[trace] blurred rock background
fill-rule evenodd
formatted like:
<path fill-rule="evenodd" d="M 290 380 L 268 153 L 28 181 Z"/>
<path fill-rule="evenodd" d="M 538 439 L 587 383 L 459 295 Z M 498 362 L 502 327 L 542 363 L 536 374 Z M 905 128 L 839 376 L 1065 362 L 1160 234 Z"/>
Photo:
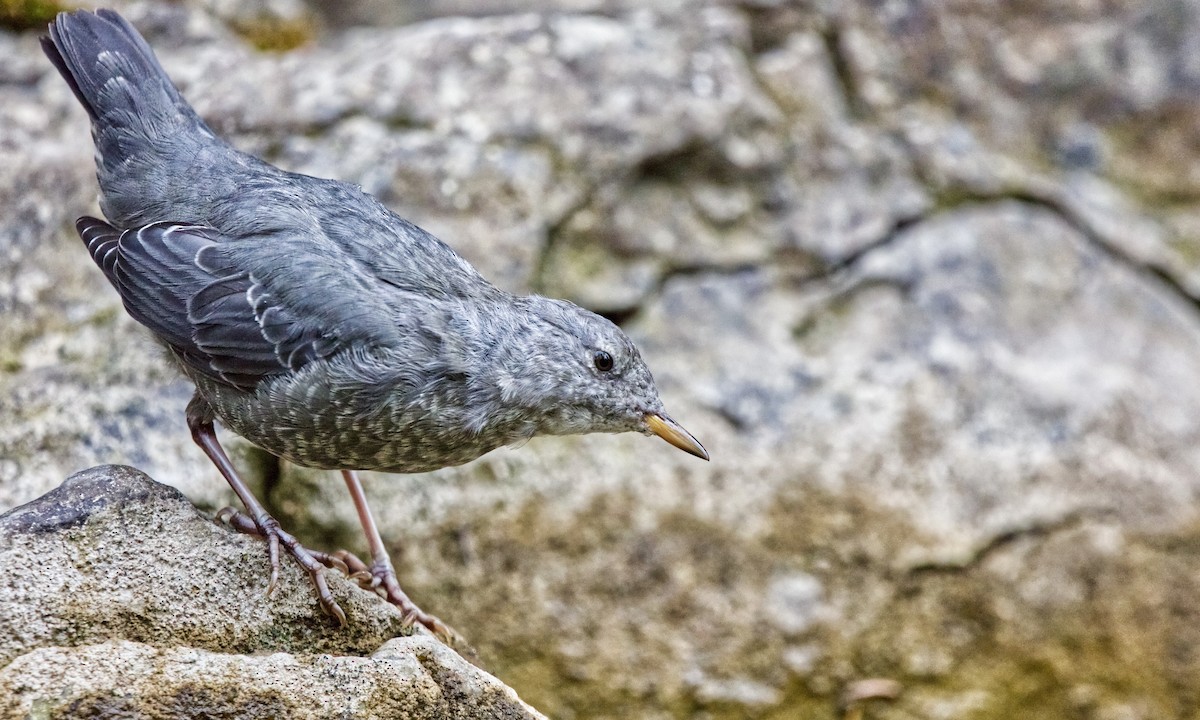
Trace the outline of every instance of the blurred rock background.
<path fill-rule="evenodd" d="M 227 1 L 135 2 L 110 2 L 143 30 L 188 99 L 232 143 L 288 169 L 355 182 L 454 246 L 503 288 L 567 297 L 619 321 L 642 347 L 672 413 L 710 448 L 710 465 L 638 435 L 544 439 L 430 476 L 370 476 L 366 482 L 407 591 L 470 638 L 484 665 L 550 717 L 569 718 L 869 718 L 1186 718 L 1200 714 L 1200 150 L 1200 3 L 1195 1 L 849 2 L 765 0 Z M 98 210 L 85 115 L 37 48 L 37 33 L 57 3 L 0 1 L 0 510 L 37 498 L 76 470 L 104 462 L 131 463 L 211 512 L 234 499 L 187 434 L 182 413 L 190 392 L 120 305 L 73 235 L 74 217 Z M 242 443 L 236 454 L 279 519 L 314 546 L 362 548 L 351 505 L 337 476 L 291 468 Z M 900 695 L 846 707 L 865 687 Z"/>

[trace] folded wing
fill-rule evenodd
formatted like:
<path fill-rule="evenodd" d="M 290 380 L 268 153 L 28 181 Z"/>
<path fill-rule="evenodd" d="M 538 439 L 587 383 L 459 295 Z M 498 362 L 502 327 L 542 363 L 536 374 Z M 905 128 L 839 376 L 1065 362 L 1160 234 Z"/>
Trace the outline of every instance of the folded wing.
<path fill-rule="evenodd" d="M 276 294 L 227 252 L 220 234 L 210 227 L 160 222 L 121 232 L 97 218 L 81 217 L 76 226 L 94 260 L 119 293 L 129 314 L 167 344 L 189 367 L 206 376 L 251 391 L 263 380 L 297 369 L 314 360 L 331 356 L 343 347 L 336 334 L 317 325 L 311 317 L 300 317 Z"/>

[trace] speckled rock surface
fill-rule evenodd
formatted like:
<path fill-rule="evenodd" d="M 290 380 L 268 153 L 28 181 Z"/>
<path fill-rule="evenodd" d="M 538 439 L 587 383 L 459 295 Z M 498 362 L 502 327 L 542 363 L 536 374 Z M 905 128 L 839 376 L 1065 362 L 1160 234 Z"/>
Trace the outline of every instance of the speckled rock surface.
<path fill-rule="evenodd" d="M 507 0 L 462 19 L 463 3 L 372 3 L 254 4 L 237 16 L 222 2 L 124 2 L 200 112 L 236 144 L 288 168 L 356 182 L 453 245 L 505 288 L 564 296 L 611 315 L 637 339 L 669 408 L 713 453 L 707 466 L 646 437 L 541 438 L 457 469 L 423 475 L 364 478 L 408 591 L 470 638 L 487 667 L 550 716 L 572 718 L 839 718 L 864 688 L 900 688 L 868 703 L 868 718 L 1161 718 L 1196 714 L 1200 460 L 1200 195 L 1196 193 L 1200 7 L 1194 0 L 1159 3 L 813 3 L 762 1 Z M 181 413 L 189 393 L 119 306 L 68 230 L 95 195 L 83 114 L 39 54 L 32 34 L 0 34 L 0 206 L 16 209 L 0 225 L 0 508 L 34 499 L 74 470 L 109 461 L 136 465 L 211 512 L 234 499 L 188 437 Z M 235 441 L 238 461 L 283 523 L 317 546 L 363 548 L 352 507 L 337 476 L 284 466 Z M 255 11 L 287 27 L 313 17 L 312 36 L 291 50 L 264 54 L 244 23 Z"/>
<path fill-rule="evenodd" d="M 315 718 L 346 714 L 367 718 L 540 718 L 515 693 L 427 634 L 408 636 L 394 607 L 331 572 L 330 587 L 352 621 L 344 630 L 321 612 L 305 576 L 289 564 L 271 598 L 264 591 L 269 570 L 261 541 L 239 535 L 204 518 L 177 492 L 126 466 L 103 466 L 73 475 L 51 493 L 0 516 L 0 562 L 7 579 L 0 587 L 0 717 L 262 717 Z"/>
<path fill-rule="evenodd" d="M 425 719 L 462 718 L 510 719 L 543 717 L 520 702 L 512 691 L 470 665 L 433 638 L 426 636 L 392 640 L 367 657 L 287 654 L 238 655 L 185 648 L 162 649 L 127 641 L 111 641 L 95 645 L 43 648 L 24 655 L 0 671 L 0 710 L 12 717 L 24 717 L 30 710 L 51 717 L 134 717 L 164 720 L 183 717 L 264 718 L 325 718 L 332 717 Z"/>

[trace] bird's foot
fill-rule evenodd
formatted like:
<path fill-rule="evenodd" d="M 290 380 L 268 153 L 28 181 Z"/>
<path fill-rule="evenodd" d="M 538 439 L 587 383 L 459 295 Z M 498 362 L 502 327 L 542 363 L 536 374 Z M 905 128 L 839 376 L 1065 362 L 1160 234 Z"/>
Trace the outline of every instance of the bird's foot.
<path fill-rule="evenodd" d="M 369 565 L 348 550 L 339 550 L 331 553 L 305 548 L 292 536 L 279 529 L 276 522 L 275 527 L 280 539 L 303 567 L 310 572 L 320 597 L 323 589 L 328 593 L 323 576 L 316 575 L 295 552 L 299 551 L 327 568 L 338 570 L 365 589 L 376 592 L 400 610 L 405 626 L 421 624 L 447 645 L 454 647 L 466 647 L 465 641 L 459 633 L 438 618 L 424 611 L 412 601 L 400 587 L 394 568 L 387 558 L 378 559 Z M 250 516 L 232 507 L 226 507 L 217 513 L 217 520 L 243 533 L 270 538 Z M 329 595 L 329 606 L 323 597 L 321 603 L 328 613 L 345 623 L 345 615 Z M 276 583 L 278 570 L 277 542 L 272 544 L 272 577 L 268 592 L 272 591 Z M 289 546 L 285 537 L 295 544 Z"/>
<path fill-rule="evenodd" d="M 271 573 L 267 591 L 268 596 L 272 595 L 278 583 L 279 569 L 279 545 L 283 545 L 297 562 L 308 574 L 316 590 L 321 607 L 329 615 L 337 619 L 342 628 L 347 625 L 346 615 L 332 596 L 324 577 L 326 568 L 334 568 L 350 576 L 351 571 L 341 560 L 333 555 L 307 549 L 292 535 L 282 530 L 278 522 L 268 515 L 256 519 L 231 507 L 225 507 L 217 513 L 217 520 L 240 532 L 266 538 L 270 557 Z"/>
<path fill-rule="evenodd" d="M 415 604 L 400 587 L 396 573 L 389 560 L 385 558 L 377 559 L 369 566 L 354 554 L 343 549 L 332 553 L 332 557 L 344 564 L 349 570 L 350 578 L 356 580 L 362 588 L 376 592 L 400 610 L 406 625 L 420 624 L 425 627 L 446 644 L 456 647 L 465 646 L 465 641 L 454 629 L 436 617 L 424 611 Z"/>

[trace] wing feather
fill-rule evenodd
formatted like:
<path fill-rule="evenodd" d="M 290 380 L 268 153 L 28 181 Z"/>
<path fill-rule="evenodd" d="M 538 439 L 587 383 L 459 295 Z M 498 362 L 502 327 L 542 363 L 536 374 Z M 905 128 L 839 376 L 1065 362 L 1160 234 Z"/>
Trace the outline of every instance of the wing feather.
<path fill-rule="evenodd" d="M 160 222 L 121 232 L 99 219 L 84 217 L 76 226 L 92 257 L 118 291 L 129 314 L 177 352 L 182 361 L 200 373 L 249 391 L 263 381 L 337 352 L 343 348 L 336 335 L 299 316 L 247 270 L 222 245 L 227 242 L 215 229 L 202 226 Z"/>

